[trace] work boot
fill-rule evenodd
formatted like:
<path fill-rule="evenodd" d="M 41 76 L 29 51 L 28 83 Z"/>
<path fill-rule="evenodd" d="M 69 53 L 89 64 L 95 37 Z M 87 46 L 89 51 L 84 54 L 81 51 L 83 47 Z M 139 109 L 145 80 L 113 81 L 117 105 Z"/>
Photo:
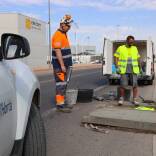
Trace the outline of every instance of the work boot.
<path fill-rule="evenodd" d="M 134 106 L 139 106 L 139 101 L 138 103 L 137 98 L 134 98 L 132 102 L 132 104 L 136 105 Z"/>
<path fill-rule="evenodd" d="M 118 102 L 118 106 L 122 106 L 124 102 L 124 98 L 122 97 L 121 96 Z"/>
<path fill-rule="evenodd" d="M 67 108 L 65 105 L 59 105 L 61 106 L 57 106 L 57 111 L 60 112 L 67 113 L 71 113 L 71 109 Z"/>

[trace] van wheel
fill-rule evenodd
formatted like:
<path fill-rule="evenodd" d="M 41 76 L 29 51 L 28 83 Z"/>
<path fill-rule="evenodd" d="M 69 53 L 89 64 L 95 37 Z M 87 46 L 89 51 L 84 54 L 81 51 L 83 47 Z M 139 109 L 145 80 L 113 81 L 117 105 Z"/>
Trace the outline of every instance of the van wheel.
<path fill-rule="evenodd" d="M 155 72 L 152 77 L 152 80 L 156 79 L 155 78 Z"/>
<path fill-rule="evenodd" d="M 113 83 L 113 79 L 109 79 L 109 85 L 112 85 Z"/>
<path fill-rule="evenodd" d="M 139 80 L 138 83 L 138 85 L 142 86 L 147 84 L 148 83 L 144 80 Z"/>
<path fill-rule="evenodd" d="M 153 80 L 149 80 L 148 83 L 149 85 L 153 85 Z"/>
<path fill-rule="evenodd" d="M 23 152 L 22 156 L 46 156 L 46 143 L 45 130 L 42 118 L 41 117 L 39 109 L 37 108 L 35 104 L 32 104 L 29 117 L 26 131 L 24 139 L 23 148 Z"/>

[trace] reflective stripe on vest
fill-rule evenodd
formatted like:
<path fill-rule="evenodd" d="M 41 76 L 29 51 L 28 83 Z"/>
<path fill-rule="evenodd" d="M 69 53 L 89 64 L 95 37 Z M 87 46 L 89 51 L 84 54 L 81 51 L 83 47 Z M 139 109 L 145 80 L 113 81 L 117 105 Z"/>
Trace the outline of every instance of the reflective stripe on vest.
<path fill-rule="evenodd" d="M 72 54 L 70 54 L 68 55 L 62 56 L 64 59 L 72 57 Z M 57 59 L 57 57 L 56 56 L 52 56 L 53 59 Z"/>
<path fill-rule="evenodd" d="M 120 74 L 125 74 L 126 72 L 127 64 L 129 63 L 128 61 L 129 57 L 128 56 L 128 51 L 126 46 L 124 45 L 120 47 L 120 52 L 118 65 L 120 69 Z M 138 63 L 138 51 L 137 51 L 135 46 L 130 47 L 132 48 L 131 51 L 132 49 L 131 57 L 131 61 L 130 63 L 132 63 L 133 71 L 135 74 L 139 74 L 140 73 Z"/>

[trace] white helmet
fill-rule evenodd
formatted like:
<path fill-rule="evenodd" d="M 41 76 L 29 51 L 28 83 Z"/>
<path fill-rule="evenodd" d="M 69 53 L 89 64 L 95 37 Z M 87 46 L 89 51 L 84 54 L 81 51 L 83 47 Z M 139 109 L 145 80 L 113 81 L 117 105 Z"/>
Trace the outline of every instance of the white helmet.
<path fill-rule="evenodd" d="M 72 16 L 67 14 L 68 15 L 66 15 L 61 19 L 60 23 L 63 24 L 64 23 L 65 24 L 72 25 L 70 24 L 74 22 L 73 21 Z"/>

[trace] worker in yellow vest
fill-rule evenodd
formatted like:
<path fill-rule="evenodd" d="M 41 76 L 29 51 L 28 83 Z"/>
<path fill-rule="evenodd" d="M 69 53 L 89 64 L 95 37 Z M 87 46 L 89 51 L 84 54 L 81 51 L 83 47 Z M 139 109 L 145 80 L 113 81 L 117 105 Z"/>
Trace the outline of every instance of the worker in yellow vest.
<path fill-rule="evenodd" d="M 114 55 L 115 59 L 115 64 L 118 72 L 121 76 L 120 83 L 120 98 L 118 102 L 118 105 L 123 105 L 124 101 L 125 92 L 125 88 L 128 86 L 128 82 L 130 81 L 133 87 L 133 101 L 132 101 L 134 105 L 138 105 L 139 104 L 137 101 L 138 88 L 136 87 L 138 86 L 137 81 L 137 77 L 139 73 L 140 75 L 140 60 L 139 62 L 140 55 L 139 55 L 137 47 L 135 46 L 134 45 L 135 38 L 132 36 L 128 36 L 126 40 L 126 44 L 118 47 Z"/>

